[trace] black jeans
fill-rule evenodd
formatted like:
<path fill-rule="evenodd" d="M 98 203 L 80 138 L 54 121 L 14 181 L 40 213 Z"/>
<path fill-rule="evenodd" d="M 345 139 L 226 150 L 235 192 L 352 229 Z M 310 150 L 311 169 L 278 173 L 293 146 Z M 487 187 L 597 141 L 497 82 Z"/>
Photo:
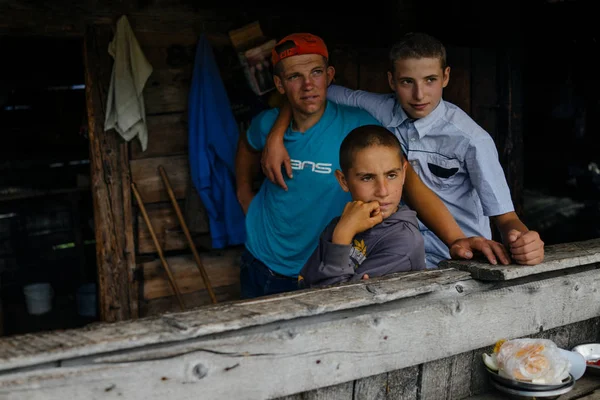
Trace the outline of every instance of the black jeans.
<path fill-rule="evenodd" d="M 256 258 L 246 249 L 245 249 L 241 257 L 240 284 L 241 282 L 241 296 L 243 299 L 252 298 L 297 290 L 299 288 L 297 279 L 278 274 L 269 269 L 266 265 Z"/>

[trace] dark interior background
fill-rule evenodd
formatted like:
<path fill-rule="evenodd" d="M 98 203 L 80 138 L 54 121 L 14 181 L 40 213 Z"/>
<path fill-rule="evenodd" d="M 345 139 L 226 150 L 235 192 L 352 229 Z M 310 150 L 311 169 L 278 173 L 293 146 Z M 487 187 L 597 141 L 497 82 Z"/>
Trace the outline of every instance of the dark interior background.
<path fill-rule="evenodd" d="M 531 229 L 538 230 L 547 245 L 600 237 L 600 200 L 599 109 L 600 75 L 597 71 L 598 35 L 591 5 L 584 1 L 570 0 L 482 2 L 474 1 L 379 1 L 354 7 L 345 2 L 286 4 L 270 0 L 250 5 L 243 1 L 205 2 L 155 0 L 132 2 L 137 9 L 175 4 L 194 12 L 209 8 L 224 28 L 210 28 L 223 33 L 258 20 L 266 37 L 278 38 L 295 31 L 308 31 L 321 36 L 339 49 L 362 48 L 361 57 L 370 57 L 369 49 L 378 57 L 405 32 L 418 29 L 436 35 L 450 48 L 516 49 L 522 56 L 522 96 L 514 99 L 522 102 L 524 189 L 522 218 Z M 4 306 L 5 334 L 80 326 L 94 320 L 77 315 L 75 298 L 77 288 L 83 283 L 96 281 L 93 206 L 89 183 L 89 155 L 81 36 L 42 36 L 22 32 L 0 36 L 0 50 L 4 56 L 0 68 L 0 131 L 4 139 L 0 152 L 0 288 Z M 51 281 L 56 293 L 56 304 L 52 313 L 39 318 L 26 318 L 21 285 L 41 280 Z M 383 73 L 370 79 L 381 82 L 386 79 Z M 373 57 L 374 64 L 383 59 Z"/>

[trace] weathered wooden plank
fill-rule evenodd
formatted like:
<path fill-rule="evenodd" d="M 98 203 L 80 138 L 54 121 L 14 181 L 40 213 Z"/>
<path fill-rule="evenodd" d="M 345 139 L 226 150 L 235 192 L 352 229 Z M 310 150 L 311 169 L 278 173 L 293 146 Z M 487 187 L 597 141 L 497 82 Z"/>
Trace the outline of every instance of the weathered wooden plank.
<path fill-rule="evenodd" d="M 451 366 L 451 362 L 452 358 L 445 358 L 433 361 L 423 365 L 421 391 L 421 398 L 426 399 L 447 399 L 450 391 L 448 386 Z"/>
<path fill-rule="evenodd" d="M 189 181 L 189 168 L 187 155 L 177 155 L 175 156 L 150 158 L 134 160 L 130 161 L 132 179 L 135 183 L 142 199 L 145 204 L 170 201 L 167 191 L 158 171 L 159 164 L 163 166 L 169 178 L 174 194 L 177 199 L 184 199 Z"/>
<path fill-rule="evenodd" d="M 419 365 L 389 372 L 388 375 L 388 400 L 414 400 L 418 399 L 420 371 Z"/>
<path fill-rule="evenodd" d="M 199 35 L 194 33 L 186 32 L 174 32 L 167 34 L 163 32 L 149 32 L 137 32 L 136 37 L 146 57 L 155 70 L 159 70 L 182 67 L 192 65 L 194 58 L 195 48 Z"/>
<path fill-rule="evenodd" d="M 192 66 L 189 65 L 177 68 L 163 69 L 154 70 L 148 79 L 143 92 L 147 115 L 168 113 L 183 112 L 187 110 L 187 103 L 191 80 Z"/>
<path fill-rule="evenodd" d="M 0 371 L 37 363 L 43 360 L 47 362 L 66 357 L 84 356 L 107 350 L 114 350 L 159 343 L 164 341 L 189 339 L 221 332 L 306 317 L 347 310 L 374 304 L 381 304 L 432 292 L 467 277 L 466 272 L 450 270 L 431 270 L 397 274 L 362 282 L 321 289 L 310 289 L 227 304 L 219 304 L 206 307 L 200 311 L 181 313 L 164 318 L 157 317 L 141 321 L 131 321 L 123 322 L 119 325 L 97 325 L 91 331 L 77 330 L 70 331 L 70 341 L 61 336 L 57 341 L 50 332 L 37 336 L 4 338 L 0 339 Z"/>
<path fill-rule="evenodd" d="M 450 365 L 449 394 L 448 399 L 463 399 L 471 394 L 470 388 L 470 384 L 472 376 L 472 367 L 474 363 L 478 363 L 481 361 L 473 359 L 473 352 L 466 352 L 452 357 L 452 361 Z"/>
<path fill-rule="evenodd" d="M 164 251 L 188 249 L 189 244 L 184 234 L 180 223 L 171 203 L 154 203 L 146 207 L 148 215 L 153 227 L 156 236 L 161 246 Z M 137 226 L 137 234 L 138 254 L 156 253 L 156 248 L 148 228 L 139 209 L 136 208 Z M 211 239 L 209 233 L 208 221 L 206 221 L 206 213 L 199 215 L 205 219 L 205 224 L 201 231 L 197 231 L 193 232 L 193 239 L 197 247 L 202 248 L 211 247 Z M 197 223 L 196 228 L 200 227 Z"/>
<path fill-rule="evenodd" d="M 576 242 L 559 244 L 546 247 L 544 262 L 534 266 L 524 266 L 513 264 L 507 266 L 501 265 L 494 266 L 480 260 L 469 261 L 447 260 L 441 262 L 440 267 L 447 268 L 451 267 L 470 272 L 474 279 L 494 281 L 501 280 L 509 280 L 531 275 L 570 268 L 578 266 L 600 262 L 600 239 L 594 239 L 583 242 Z"/>
<path fill-rule="evenodd" d="M 177 336 L 156 332 L 161 338 L 163 346 L 142 347 L 131 352 L 109 353 L 110 349 L 104 348 L 105 357 L 98 356 L 84 364 L 63 367 L 58 371 L 50 369 L 0 375 L 0 394 L 10 396 L 17 385 L 22 399 L 39 398 L 40 392 L 49 400 L 103 393 L 107 399 L 122 397 L 158 399 L 168 395 L 171 399 L 185 398 L 199 391 L 208 398 L 262 399 L 287 395 L 344 383 L 366 376 L 435 360 L 472 350 L 494 342 L 500 336 L 519 337 L 539 330 L 540 322 L 547 326 L 562 325 L 583 320 L 582 315 L 600 315 L 600 271 L 593 270 L 563 277 L 494 289 L 494 285 L 472 281 L 462 282 L 464 292 L 460 293 L 452 287 L 437 293 L 378 306 L 357 308 L 330 318 L 302 319 L 232 334 L 209 337 L 192 341 L 186 332 L 199 332 L 178 317 L 199 316 L 193 311 L 162 318 L 170 323 Z M 278 376 L 290 378 L 283 384 L 265 372 L 277 371 Z M 528 304 L 518 308 L 520 315 L 515 312 L 514 304 Z M 202 308 L 204 314 L 217 306 Z M 146 334 L 138 330 L 137 341 Z M 581 307 L 582 304 L 596 304 L 596 307 Z M 176 337 L 177 344 L 169 340 Z"/>
<path fill-rule="evenodd" d="M 146 317 L 163 315 L 169 313 L 180 312 L 180 306 L 175 295 L 170 297 L 163 297 L 150 300 L 144 300 L 140 301 L 140 316 Z M 184 303 L 188 309 L 196 308 L 212 304 L 212 300 L 209 293 L 205 288 L 194 292 L 182 294 L 182 298 Z M 219 304 L 236 301 L 240 300 L 240 287 L 239 282 L 235 284 L 217 287 L 213 287 L 213 291 Z"/>
<path fill-rule="evenodd" d="M 132 160 L 144 158 L 148 158 L 183 154 L 187 154 L 188 148 L 188 136 L 187 113 L 174 113 L 176 114 L 155 115 L 147 117 L 148 137 L 148 145 L 145 151 L 142 151 L 138 140 L 130 141 L 131 155 Z"/>
<path fill-rule="evenodd" d="M 239 284 L 239 272 L 241 248 L 236 247 L 230 249 L 200 253 L 200 258 L 210 280 L 212 287 L 226 286 Z M 181 293 L 188 293 L 204 289 L 206 289 L 200 273 L 192 255 L 166 257 L 172 273 Z M 140 265 L 143 270 L 144 282 L 143 298 L 147 300 L 174 295 L 161 262 L 157 260 Z"/>
<path fill-rule="evenodd" d="M 444 90 L 444 98 L 459 107 L 464 111 L 469 114 L 471 113 L 471 56 L 470 49 L 465 47 L 448 47 L 447 50 L 449 67 L 451 67 L 450 80 L 448 85 Z"/>
<path fill-rule="evenodd" d="M 120 15 L 126 14 L 135 32 L 151 32 L 199 34 L 203 31 L 226 31 L 232 27 L 235 16 L 235 10 L 230 13 L 225 9 L 216 10 L 202 9 L 186 7 L 183 3 L 166 5 L 162 4 L 143 5 L 130 1 L 122 1 L 118 3 L 98 1 L 88 1 L 85 5 L 80 2 L 75 7 L 72 3 L 55 1 L 42 4 L 36 3 L 27 4 L 21 1 L 18 7 L 7 6 L 0 2 L 0 33 L 6 34 L 45 35 L 51 35 L 60 36 L 73 35 L 83 36 L 86 25 L 100 25 L 113 26 Z"/>
<path fill-rule="evenodd" d="M 388 391 L 388 374 L 386 373 L 379 374 L 356 380 L 354 386 L 354 395 L 353 400 L 383 400 L 387 399 Z"/>
<path fill-rule="evenodd" d="M 137 294 L 133 273 L 135 269 L 131 209 L 130 181 L 127 145 L 114 131 L 103 132 L 105 108 L 111 71 L 111 67 L 105 54 L 110 35 L 110 30 L 90 27 L 86 32 L 84 51 L 89 138 L 90 144 L 90 162 L 92 193 L 94 206 L 95 228 L 99 290 L 100 318 L 104 321 L 117 321 L 137 317 Z"/>
<path fill-rule="evenodd" d="M 341 384 L 325 387 L 314 390 L 308 392 L 302 393 L 303 400 L 353 400 L 353 382 L 347 382 Z"/>
<path fill-rule="evenodd" d="M 569 340 L 568 345 L 564 348 L 571 349 L 576 346 L 581 344 L 597 342 L 600 331 L 600 319 L 590 319 L 581 323 L 576 326 L 570 327 L 569 332 Z"/>
<path fill-rule="evenodd" d="M 493 350 L 495 342 L 494 344 L 473 351 L 473 362 L 470 369 L 471 378 L 470 385 L 470 391 L 472 395 L 474 395 L 489 392 L 491 387 L 488 374 L 483 364 L 482 359 L 483 353 L 487 353 L 490 354 Z M 502 338 L 495 338 L 498 340 Z"/>

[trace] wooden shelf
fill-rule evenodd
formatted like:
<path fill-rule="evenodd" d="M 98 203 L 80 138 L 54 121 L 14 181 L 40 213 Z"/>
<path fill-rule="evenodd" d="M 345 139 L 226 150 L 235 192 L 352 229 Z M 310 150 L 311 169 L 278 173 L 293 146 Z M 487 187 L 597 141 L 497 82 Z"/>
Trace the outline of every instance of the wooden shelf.
<path fill-rule="evenodd" d="M 64 194 L 81 192 L 90 191 L 90 187 L 76 187 L 74 188 L 55 189 L 49 190 L 24 190 L 24 191 L 12 194 L 0 195 L 0 202 L 5 202 L 33 198 L 41 197 Z"/>

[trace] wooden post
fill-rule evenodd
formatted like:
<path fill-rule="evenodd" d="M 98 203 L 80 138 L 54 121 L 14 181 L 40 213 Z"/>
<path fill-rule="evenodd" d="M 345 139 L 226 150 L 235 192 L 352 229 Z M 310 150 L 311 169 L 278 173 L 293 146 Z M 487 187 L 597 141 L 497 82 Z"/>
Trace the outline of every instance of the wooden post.
<path fill-rule="evenodd" d="M 86 97 L 90 146 L 90 164 L 96 240 L 100 319 L 109 322 L 138 318 L 138 305 L 137 286 L 134 278 L 135 260 L 133 237 L 129 162 L 127 143 L 113 131 L 104 132 L 105 108 L 112 66 L 111 58 L 107 51 L 107 47 L 112 35 L 109 26 L 101 27 L 87 26 L 84 38 L 84 52 L 86 87 Z"/>

